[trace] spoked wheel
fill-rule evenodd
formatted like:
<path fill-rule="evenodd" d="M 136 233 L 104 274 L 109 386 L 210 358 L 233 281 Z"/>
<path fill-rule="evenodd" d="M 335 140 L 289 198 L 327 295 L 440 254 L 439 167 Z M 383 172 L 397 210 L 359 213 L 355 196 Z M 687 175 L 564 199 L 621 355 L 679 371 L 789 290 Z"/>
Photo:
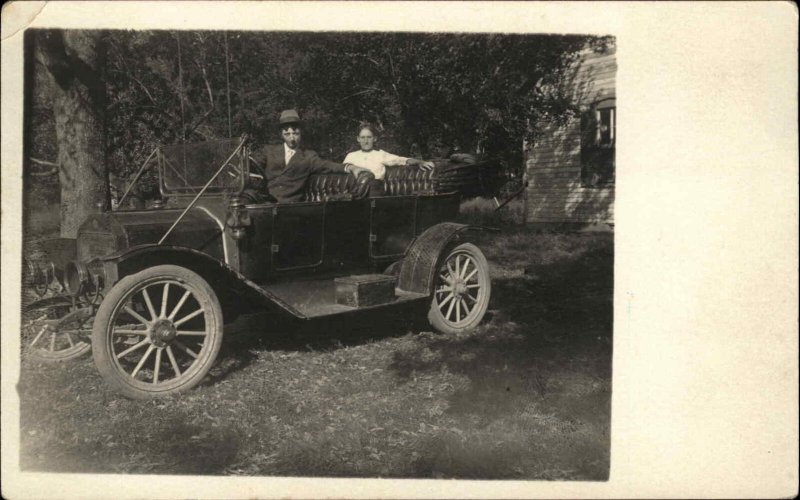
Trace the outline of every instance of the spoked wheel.
<path fill-rule="evenodd" d="M 223 322 L 220 304 L 213 290 L 203 278 L 188 269 L 171 265 L 163 265 L 150 268 L 125 278 L 113 287 L 99 308 L 93 331 L 94 359 L 99 371 L 106 381 L 125 396 L 140 399 L 162 396 L 190 389 L 202 380 L 214 362 L 221 346 Z"/>
<path fill-rule="evenodd" d="M 28 311 L 23 314 L 22 337 L 22 343 L 25 354 L 38 361 L 55 362 L 72 360 L 88 353 L 91 348 L 89 341 L 91 333 L 92 318 L 90 308 L 81 309 L 76 306 L 64 305 L 57 305 L 46 308 Z"/>
<path fill-rule="evenodd" d="M 472 329 L 480 323 L 487 309 L 491 291 L 488 264 L 484 255 L 476 246 L 470 243 L 465 243 L 454 247 L 440 264 L 436 274 L 432 303 L 428 316 L 430 323 L 438 330 L 444 333 L 458 333 Z"/>

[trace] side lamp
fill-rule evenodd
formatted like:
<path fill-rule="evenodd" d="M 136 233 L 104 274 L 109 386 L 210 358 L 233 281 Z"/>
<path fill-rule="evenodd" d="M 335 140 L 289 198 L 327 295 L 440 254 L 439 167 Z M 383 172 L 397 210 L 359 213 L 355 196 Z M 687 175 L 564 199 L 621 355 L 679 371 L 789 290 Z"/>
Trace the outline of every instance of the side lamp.
<path fill-rule="evenodd" d="M 251 225 L 251 219 L 242 199 L 240 196 L 235 196 L 231 198 L 229 205 L 229 215 L 226 221 L 227 226 L 231 228 L 231 236 L 236 240 L 242 240 L 246 235 L 246 228 Z"/>

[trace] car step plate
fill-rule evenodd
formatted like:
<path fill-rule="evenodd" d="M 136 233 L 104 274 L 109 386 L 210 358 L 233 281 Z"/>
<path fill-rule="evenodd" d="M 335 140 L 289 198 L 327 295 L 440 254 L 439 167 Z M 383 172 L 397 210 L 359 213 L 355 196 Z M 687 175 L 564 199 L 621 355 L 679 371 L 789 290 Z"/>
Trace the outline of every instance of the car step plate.
<path fill-rule="evenodd" d="M 309 318 L 361 311 L 393 306 L 416 300 L 428 299 L 426 294 L 409 292 L 396 289 L 392 289 L 392 296 L 387 296 L 385 288 L 389 280 L 380 278 L 385 276 L 393 282 L 393 278 L 385 275 L 358 275 L 333 279 L 287 282 L 262 285 L 264 289 L 274 294 Z M 362 291 L 369 290 L 378 298 L 372 297 L 368 298 L 362 293 L 360 297 L 362 300 L 354 303 L 362 306 L 356 307 L 337 302 L 337 287 L 340 291 L 339 296 L 345 295 L 360 287 Z M 340 302 L 349 302 L 344 297 Z"/>

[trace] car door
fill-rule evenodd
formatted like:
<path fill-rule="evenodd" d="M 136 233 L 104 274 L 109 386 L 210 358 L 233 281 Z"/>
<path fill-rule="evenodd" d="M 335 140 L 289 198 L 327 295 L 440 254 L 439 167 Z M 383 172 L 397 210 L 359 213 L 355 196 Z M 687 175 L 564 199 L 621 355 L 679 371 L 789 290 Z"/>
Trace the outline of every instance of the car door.
<path fill-rule="evenodd" d="M 367 244 L 369 240 L 369 199 L 357 200 L 328 201 L 325 205 L 325 222 L 324 269 L 336 275 L 343 275 L 367 271 L 369 267 L 368 249 Z"/>
<path fill-rule="evenodd" d="M 324 237 L 325 203 L 316 202 L 308 203 L 279 204 L 273 208 L 273 224 L 271 252 L 271 269 L 277 272 L 310 269 L 320 266 L 323 260 L 325 242 Z"/>
<path fill-rule="evenodd" d="M 370 257 L 377 258 L 398 257 L 404 255 L 406 249 L 415 236 L 416 196 L 377 197 L 371 200 L 370 225 Z"/>

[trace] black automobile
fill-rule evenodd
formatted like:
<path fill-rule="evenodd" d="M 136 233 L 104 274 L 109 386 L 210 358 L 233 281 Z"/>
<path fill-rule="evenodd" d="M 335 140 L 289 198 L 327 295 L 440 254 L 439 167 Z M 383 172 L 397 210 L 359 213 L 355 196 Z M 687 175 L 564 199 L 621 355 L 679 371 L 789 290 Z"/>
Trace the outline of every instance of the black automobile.
<path fill-rule="evenodd" d="M 488 263 L 473 239 L 478 228 L 452 222 L 458 213 L 461 194 L 440 187 L 436 170 L 425 172 L 412 167 L 393 167 L 386 177 L 386 196 L 367 197 L 368 176 L 357 179 L 348 174 L 313 175 L 306 182 L 305 201 L 294 203 L 251 203 L 246 196 L 250 161 L 245 139 L 216 141 L 160 147 L 154 155 L 161 197 L 145 209 L 117 209 L 90 216 L 81 226 L 76 240 L 48 240 L 37 244 L 39 258 L 27 258 L 23 338 L 26 354 L 42 360 L 68 360 L 92 351 L 98 371 L 110 385 L 127 397 L 148 398 L 189 389 L 201 381 L 214 363 L 222 343 L 224 326 L 243 314 L 258 312 L 288 316 L 304 320 L 420 302 L 429 303 L 428 319 L 434 328 L 448 334 L 475 328 L 486 312 L 491 290 Z"/>

